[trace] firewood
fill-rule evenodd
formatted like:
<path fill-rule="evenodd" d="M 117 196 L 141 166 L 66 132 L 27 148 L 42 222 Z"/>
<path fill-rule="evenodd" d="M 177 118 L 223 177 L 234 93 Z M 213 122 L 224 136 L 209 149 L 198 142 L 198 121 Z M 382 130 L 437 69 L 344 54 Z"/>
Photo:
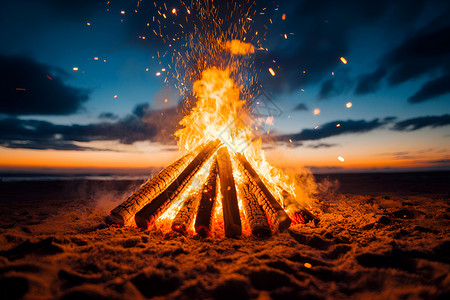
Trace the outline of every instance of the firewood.
<path fill-rule="evenodd" d="M 142 185 L 138 191 L 129 196 L 127 200 L 122 203 L 112 210 L 110 214 L 106 219 L 107 223 L 121 226 L 128 225 L 132 225 L 134 222 L 134 217 L 137 212 L 168 187 L 181 173 L 192 160 L 196 154 L 193 150 L 172 164 Z"/>
<path fill-rule="evenodd" d="M 225 236 L 228 237 L 236 237 L 240 236 L 242 231 L 241 227 L 241 223 L 239 209 L 235 184 L 233 176 L 233 172 L 230 157 L 228 151 L 226 147 L 221 147 L 218 152 L 218 164 L 220 184 L 222 199 L 223 212 Z"/>
<path fill-rule="evenodd" d="M 205 182 L 202 187 L 201 194 L 201 198 L 199 206 L 195 223 L 195 230 L 197 234 L 203 237 L 211 236 L 211 230 L 212 216 L 213 214 L 217 196 L 217 185 L 218 165 L 217 158 L 214 158 L 213 162 L 210 169 L 209 174 Z"/>
<path fill-rule="evenodd" d="M 184 235 L 186 234 L 188 229 L 192 222 L 200 199 L 200 193 L 197 192 L 192 195 L 188 196 L 188 197 L 184 202 L 182 206 L 176 215 L 172 223 L 171 229 Z"/>
<path fill-rule="evenodd" d="M 146 205 L 138 212 L 136 213 L 135 218 L 136 225 L 140 228 L 147 229 L 149 225 L 153 223 L 156 219 L 166 211 L 173 202 L 177 196 L 181 194 L 189 182 L 195 175 L 209 158 L 214 154 L 221 143 L 219 139 L 215 141 L 212 141 L 205 146 L 189 165 L 184 169 L 174 182 L 169 185 L 163 192 L 158 195 Z"/>
<path fill-rule="evenodd" d="M 319 223 L 319 219 L 308 210 L 305 206 L 300 203 L 297 203 L 297 207 L 298 207 L 293 214 L 292 219 L 292 223 L 295 224 L 305 224 L 311 221 L 316 225 Z M 282 191 L 282 196 L 283 198 L 289 200 L 287 201 L 292 201 L 291 197 L 293 196 L 285 190 Z"/>
<path fill-rule="evenodd" d="M 243 200 L 243 205 L 244 211 L 252 233 L 252 235 L 259 237 L 267 237 L 271 236 L 271 230 L 265 214 L 261 206 L 256 198 L 250 190 L 248 182 L 243 184 L 238 187 Z"/>
<path fill-rule="evenodd" d="M 241 153 L 237 153 L 237 157 L 242 167 L 241 171 L 244 171 L 244 174 L 246 174 L 250 181 L 250 190 L 253 194 L 257 198 L 259 203 L 263 208 L 266 213 L 269 217 L 271 221 L 273 226 L 281 232 L 287 229 L 291 225 L 291 220 L 287 214 L 263 182 L 260 177 L 247 160 L 245 156 Z"/>

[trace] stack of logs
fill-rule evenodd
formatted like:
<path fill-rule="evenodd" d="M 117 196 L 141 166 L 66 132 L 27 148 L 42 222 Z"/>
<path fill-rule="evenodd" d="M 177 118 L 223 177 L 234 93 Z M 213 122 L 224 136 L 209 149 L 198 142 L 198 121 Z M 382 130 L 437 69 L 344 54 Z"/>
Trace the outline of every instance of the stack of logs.
<path fill-rule="evenodd" d="M 220 191 L 222 198 L 224 229 L 226 237 L 237 237 L 241 235 L 242 229 L 237 194 L 242 197 L 244 213 L 250 227 L 252 235 L 259 237 L 269 237 L 273 231 L 283 231 L 290 227 L 291 222 L 290 218 L 266 186 L 243 154 L 238 153 L 235 157 L 238 162 L 241 174 L 245 177 L 243 183 L 237 186 L 234 180 L 231 159 L 227 149 L 220 141 L 216 140 L 208 143 L 181 158 L 142 185 L 138 191 L 131 195 L 128 199 L 111 211 L 110 215 L 106 219 L 107 223 L 122 226 L 133 225 L 133 220 L 139 228 L 146 229 L 157 220 L 186 189 L 191 180 L 209 159 L 213 157 L 208 177 L 200 190 L 188 196 L 172 222 L 172 230 L 185 235 L 196 217 L 194 227 L 197 234 L 203 237 L 211 236 L 212 230 L 212 221 L 217 200 L 218 178 L 220 183 Z M 295 218 L 306 222 L 311 220 L 316 221 L 315 217 L 306 209 L 302 209 Z"/>

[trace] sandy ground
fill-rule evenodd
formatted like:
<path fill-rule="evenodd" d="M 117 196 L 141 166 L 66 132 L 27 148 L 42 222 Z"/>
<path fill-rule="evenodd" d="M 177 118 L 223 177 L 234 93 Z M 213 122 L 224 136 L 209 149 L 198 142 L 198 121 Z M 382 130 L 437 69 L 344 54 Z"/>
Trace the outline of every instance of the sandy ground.
<path fill-rule="evenodd" d="M 90 181 L 21 182 L 12 183 L 0 181 L 0 299 L 138 299 L 154 297 L 158 299 L 295 299 L 300 298 L 409 299 L 450 299 L 450 222 L 449 189 L 450 173 L 418 173 L 414 174 L 358 174 L 317 176 L 317 181 L 323 183 L 314 212 L 320 219 L 320 224 L 294 225 L 286 232 L 265 240 L 245 236 L 239 239 L 178 237 L 169 237 L 160 231 L 140 231 L 130 228 L 114 228 L 103 225 L 103 216 L 116 202 L 138 186 L 141 182 L 123 181 L 102 182 Z"/>

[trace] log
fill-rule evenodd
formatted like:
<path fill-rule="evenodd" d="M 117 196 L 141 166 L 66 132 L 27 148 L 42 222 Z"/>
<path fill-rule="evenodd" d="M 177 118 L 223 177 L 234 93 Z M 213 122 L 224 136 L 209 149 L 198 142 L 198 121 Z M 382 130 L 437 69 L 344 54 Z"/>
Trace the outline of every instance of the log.
<path fill-rule="evenodd" d="M 250 164 L 244 155 L 240 153 L 237 153 L 237 157 L 241 165 L 241 169 L 247 176 L 250 182 L 250 192 L 254 194 L 258 200 L 259 203 L 263 208 L 265 212 L 269 217 L 274 227 L 281 232 L 287 229 L 291 225 L 291 220 L 287 214 L 263 182 L 260 177 Z"/>
<path fill-rule="evenodd" d="M 136 225 L 140 228 L 145 229 L 151 224 L 168 209 L 178 195 L 181 194 L 189 182 L 209 158 L 214 154 L 221 143 L 219 139 L 215 141 L 212 141 L 207 144 L 194 159 L 181 173 L 174 182 L 169 185 L 166 189 L 147 204 L 140 211 L 136 213 L 135 218 Z"/>
<path fill-rule="evenodd" d="M 172 164 L 142 185 L 138 191 L 129 196 L 127 200 L 126 200 L 111 211 L 109 216 L 107 216 L 105 220 L 108 224 L 124 226 L 125 225 L 131 225 L 134 221 L 134 217 L 137 212 L 168 187 L 181 173 L 192 160 L 195 156 L 196 152 L 192 151 L 181 158 Z"/>
<path fill-rule="evenodd" d="M 243 205 L 244 211 L 252 233 L 252 235 L 263 238 L 271 236 L 271 230 L 266 215 L 263 210 L 257 199 L 250 190 L 248 182 L 239 186 L 240 193 L 242 197 L 243 201 Z"/>
<path fill-rule="evenodd" d="M 194 227 L 197 234 L 202 237 L 207 237 L 211 235 L 212 216 L 213 216 L 217 195 L 217 184 L 218 166 L 217 157 L 214 159 L 210 169 L 209 174 L 205 182 L 202 187 L 201 196 L 200 202 L 198 208 L 197 215 Z"/>
<path fill-rule="evenodd" d="M 176 215 L 172 223 L 171 229 L 184 235 L 186 234 L 188 229 L 192 222 L 200 199 L 200 193 L 196 192 L 188 197 L 184 202 L 181 208 Z"/>
<path fill-rule="evenodd" d="M 314 215 L 305 207 L 300 203 L 296 202 L 300 207 L 296 209 L 292 217 L 292 223 L 295 224 L 305 224 L 311 221 L 313 221 L 316 226 L 319 222 L 319 219 Z M 290 201 L 294 201 L 292 198 L 291 194 L 284 190 L 282 192 L 282 196 L 285 200 L 286 198 Z"/>
<path fill-rule="evenodd" d="M 226 147 L 221 147 L 218 152 L 218 166 L 220 183 L 220 187 L 222 196 L 222 200 L 224 224 L 225 236 L 227 237 L 234 238 L 240 236 L 242 231 L 241 224 L 239 209 L 235 184 L 233 175 L 231 162 L 230 157 L 228 151 Z"/>

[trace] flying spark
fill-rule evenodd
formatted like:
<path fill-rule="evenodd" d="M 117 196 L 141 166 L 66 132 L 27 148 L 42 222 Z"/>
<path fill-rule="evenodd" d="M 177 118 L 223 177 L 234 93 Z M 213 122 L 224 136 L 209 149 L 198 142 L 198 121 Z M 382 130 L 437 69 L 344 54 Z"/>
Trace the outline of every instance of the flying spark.
<path fill-rule="evenodd" d="M 352 107 L 352 103 L 350 102 L 349 101 L 346 105 L 347 108 L 351 108 Z"/>
<path fill-rule="evenodd" d="M 339 161 L 344 162 L 344 158 L 341 156 L 339 156 L 338 159 Z"/>
<path fill-rule="evenodd" d="M 73 67 L 73 71 L 78 71 L 80 69 L 77 67 Z"/>
<path fill-rule="evenodd" d="M 271 75 L 274 76 L 275 76 L 275 73 L 273 69 L 271 68 L 268 69 Z"/>
<path fill-rule="evenodd" d="M 316 110 L 315 108 L 313 112 L 314 114 L 315 115 L 319 115 L 321 111 L 319 110 L 321 109 L 316 108 Z"/>
<path fill-rule="evenodd" d="M 340 59 L 343 64 L 347 64 L 347 60 L 343 57 L 340 58 Z"/>

